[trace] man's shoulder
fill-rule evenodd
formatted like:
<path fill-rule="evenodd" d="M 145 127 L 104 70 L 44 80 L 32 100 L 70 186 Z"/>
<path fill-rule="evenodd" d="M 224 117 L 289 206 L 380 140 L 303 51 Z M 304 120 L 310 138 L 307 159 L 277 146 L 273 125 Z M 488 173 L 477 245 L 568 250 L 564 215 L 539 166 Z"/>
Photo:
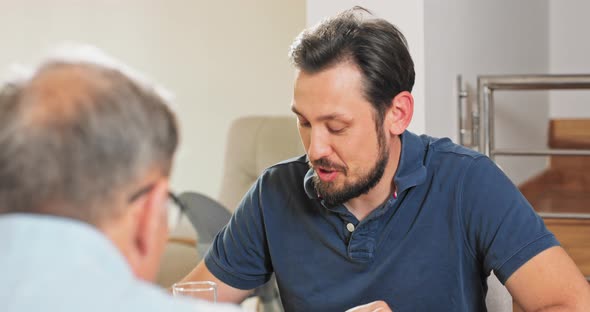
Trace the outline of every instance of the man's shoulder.
<path fill-rule="evenodd" d="M 277 163 L 265 169 L 260 177 L 274 179 L 294 178 L 303 177 L 307 172 L 310 168 L 308 164 L 308 160 L 306 154 L 300 156 L 294 157 Z"/>
<path fill-rule="evenodd" d="M 307 156 L 308 155 L 305 154 L 287 159 L 279 162 L 267 168 L 268 169 L 279 168 L 298 167 L 296 168 L 302 167 L 306 168 L 304 167 L 308 166 L 308 161 Z"/>
<path fill-rule="evenodd" d="M 270 195 L 274 198 L 282 198 L 279 200 L 285 200 L 285 196 L 290 197 L 295 194 L 302 195 L 305 193 L 304 186 L 304 182 L 310 169 L 306 155 L 303 155 L 282 161 L 266 168 L 258 177 L 253 187 L 249 190 L 248 194 L 258 194 L 255 196 L 263 196 Z"/>
<path fill-rule="evenodd" d="M 421 135 L 420 137 L 425 145 L 426 145 L 428 150 L 448 156 L 452 156 L 454 155 L 462 157 L 466 157 L 474 159 L 481 157 L 485 157 L 484 155 L 474 150 L 461 145 L 455 143 L 447 137 L 441 138 L 432 137 L 427 135 Z"/>

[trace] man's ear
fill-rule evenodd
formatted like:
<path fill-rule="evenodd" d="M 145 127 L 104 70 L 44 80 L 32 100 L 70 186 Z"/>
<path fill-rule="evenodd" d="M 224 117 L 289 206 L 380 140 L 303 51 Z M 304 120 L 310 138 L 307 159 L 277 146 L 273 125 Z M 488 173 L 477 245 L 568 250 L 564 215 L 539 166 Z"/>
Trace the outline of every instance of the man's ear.
<path fill-rule="evenodd" d="M 144 199 L 140 202 L 136 212 L 136 220 L 137 224 L 134 235 L 134 243 L 138 252 L 140 257 L 144 257 L 152 253 L 161 232 L 159 230 L 162 226 L 166 226 L 167 219 L 165 217 L 166 212 L 165 207 L 168 196 L 168 185 L 167 181 L 159 181 L 154 186 L 144 197 Z"/>
<path fill-rule="evenodd" d="M 407 91 L 402 91 L 393 98 L 390 107 L 386 112 L 386 120 L 390 134 L 395 135 L 400 135 L 406 130 L 410 123 L 412 119 L 414 107 L 414 101 L 413 97 L 411 93 Z"/>

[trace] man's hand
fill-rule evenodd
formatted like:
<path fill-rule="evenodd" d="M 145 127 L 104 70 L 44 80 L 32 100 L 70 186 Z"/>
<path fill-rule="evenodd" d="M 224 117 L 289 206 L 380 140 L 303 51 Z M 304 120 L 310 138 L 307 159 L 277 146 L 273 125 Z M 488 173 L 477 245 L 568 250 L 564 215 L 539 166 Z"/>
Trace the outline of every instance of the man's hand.
<path fill-rule="evenodd" d="M 346 311 L 347 312 L 392 312 L 391 308 L 390 308 L 386 302 L 382 301 L 375 301 L 364 305 L 355 307 Z"/>

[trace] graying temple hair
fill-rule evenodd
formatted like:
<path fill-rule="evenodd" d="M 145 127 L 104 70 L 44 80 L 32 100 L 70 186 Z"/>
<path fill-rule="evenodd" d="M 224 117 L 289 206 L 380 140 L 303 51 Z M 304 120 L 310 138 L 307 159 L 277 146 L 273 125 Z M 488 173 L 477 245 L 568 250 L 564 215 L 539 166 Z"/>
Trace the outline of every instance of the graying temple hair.
<path fill-rule="evenodd" d="M 41 213 L 71 217 L 95 224 L 121 213 L 111 206 L 112 200 L 135 184 L 141 176 L 155 169 L 165 175 L 169 175 L 172 159 L 178 143 L 176 120 L 163 98 L 161 89 L 149 85 L 144 79 L 95 49 L 85 46 L 65 48 L 43 60 L 34 70 L 20 70 L 20 74 L 0 86 L 0 213 L 18 212 Z M 48 112 L 48 105 L 41 96 L 30 96 L 34 91 L 31 86 L 37 77 L 45 72 L 60 69 L 79 69 L 89 87 L 86 94 L 75 98 L 76 102 L 66 108 Z M 93 88 L 93 83 L 106 82 L 98 88 Z"/>

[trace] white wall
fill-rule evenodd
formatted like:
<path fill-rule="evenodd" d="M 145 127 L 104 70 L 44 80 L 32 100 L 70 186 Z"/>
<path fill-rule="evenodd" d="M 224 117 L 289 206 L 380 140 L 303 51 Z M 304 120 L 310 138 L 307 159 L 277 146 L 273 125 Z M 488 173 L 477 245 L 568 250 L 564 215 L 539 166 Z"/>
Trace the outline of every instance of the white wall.
<path fill-rule="evenodd" d="M 584 0 L 571 0 L 567 1 L 551 0 L 549 4 L 549 18 L 550 26 L 549 30 L 550 52 L 550 72 L 556 74 L 590 74 L 590 41 L 588 37 L 590 29 L 590 20 L 588 16 L 590 9 L 590 1 Z M 590 89 L 581 91 L 551 91 L 550 98 L 550 118 L 590 118 Z"/>
<path fill-rule="evenodd" d="M 110 54 L 152 77 L 176 94 L 175 106 L 180 118 L 182 133 L 182 141 L 173 177 L 173 188 L 177 190 L 197 190 L 214 197 L 218 196 L 226 137 L 230 121 L 239 116 L 257 114 L 289 114 L 293 75 L 287 56 L 289 46 L 292 40 L 305 25 L 305 0 L 284 1 L 264 0 L 247 1 L 143 0 L 105 0 L 101 1 L 87 0 L 24 0 L 18 1 L 0 0 L 0 37 L 3 43 L 0 53 L 0 71 L 15 61 L 28 62 L 45 49 L 65 40 L 94 44 Z"/>
<path fill-rule="evenodd" d="M 409 128 L 412 131 L 420 134 L 425 132 L 424 104 L 424 42 L 423 1 L 413 1 L 393 0 L 389 1 L 369 0 L 307 0 L 307 25 L 312 26 L 322 19 L 326 17 L 332 16 L 341 11 L 351 8 L 356 5 L 360 5 L 369 10 L 378 17 L 386 19 L 400 29 L 407 39 L 411 54 L 415 64 L 416 80 L 412 93 L 415 98 L 415 107 L 414 116 Z"/>
<path fill-rule="evenodd" d="M 549 69 L 548 42 L 548 2 L 536 0 L 516 1 L 509 0 L 487 1 L 453 0 L 442 1 L 432 0 L 424 0 L 425 40 L 425 70 L 426 132 L 432 136 L 457 138 L 456 75 L 461 74 L 469 86 L 470 102 L 475 104 L 476 99 L 477 75 L 546 73 Z M 549 106 L 546 92 L 496 92 L 496 147 L 542 147 L 546 145 L 546 134 Z M 515 183 L 519 183 L 544 167 L 546 163 L 545 158 L 499 157 L 498 161 Z"/>

